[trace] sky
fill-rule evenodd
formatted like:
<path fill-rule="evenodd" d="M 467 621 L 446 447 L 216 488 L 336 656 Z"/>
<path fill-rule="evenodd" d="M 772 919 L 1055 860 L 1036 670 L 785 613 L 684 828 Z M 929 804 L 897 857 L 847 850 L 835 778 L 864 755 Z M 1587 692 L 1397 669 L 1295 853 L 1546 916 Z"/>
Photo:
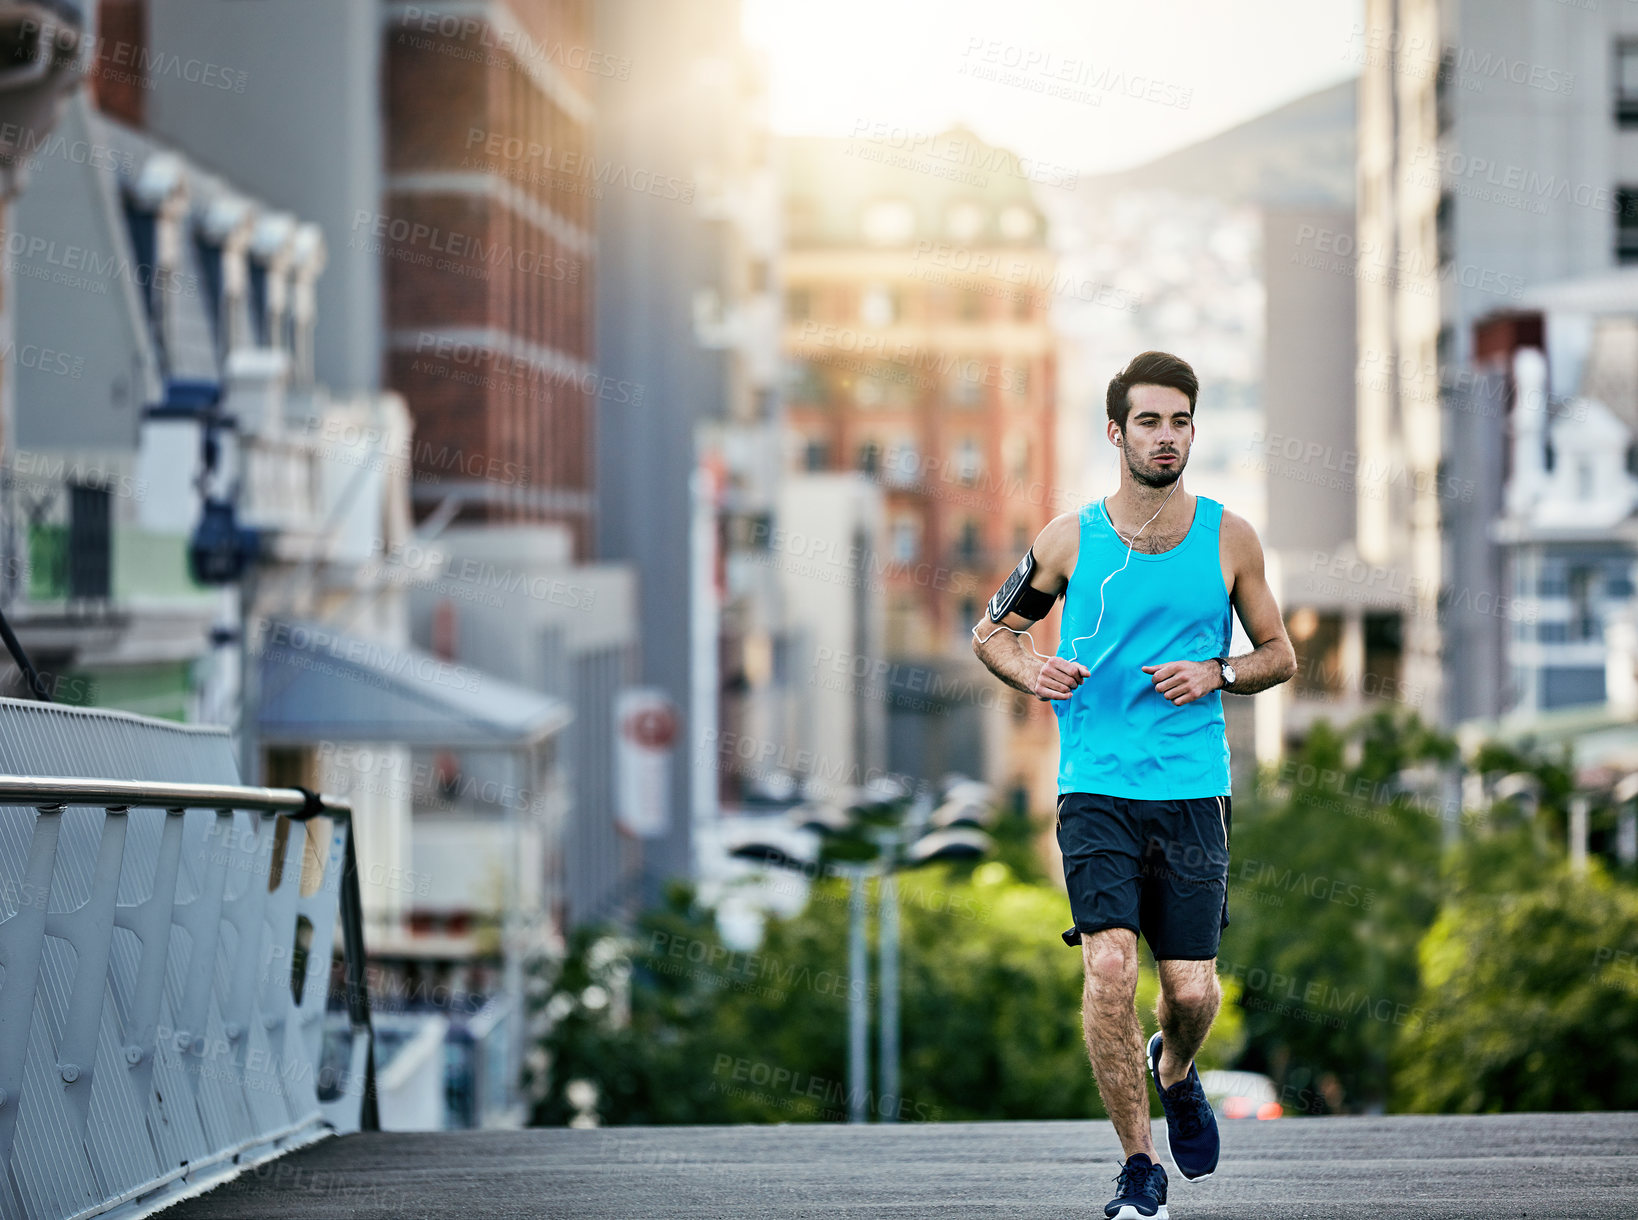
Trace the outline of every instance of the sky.
<path fill-rule="evenodd" d="M 770 119 L 776 134 L 913 139 L 961 121 L 985 140 L 1041 162 L 1084 173 L 1105 172 L 1139 164 L 1358 73 L 1364 0 L 824 0 L 743 0 L 745 37 L 766 55 L 770 72 Z"/>

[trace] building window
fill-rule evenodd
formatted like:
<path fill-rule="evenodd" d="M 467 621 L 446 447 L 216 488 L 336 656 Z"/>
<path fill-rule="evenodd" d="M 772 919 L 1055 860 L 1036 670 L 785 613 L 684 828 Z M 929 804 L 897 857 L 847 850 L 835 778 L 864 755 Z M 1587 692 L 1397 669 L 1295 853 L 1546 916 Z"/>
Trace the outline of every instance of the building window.
<path fill-rule="evenodd" d="M 811 290 L 806 289 L 792 289 L 786 293 L 786 306 L 788 319 L 792 321 L 807 321 L 813 316 L 813 303 Z"/>
<path fill-rule="evenodd" d="M 916 226 L 914 209 L 910 203 L 902 200 L 878 200 L 866 206 L 861 217 L 861 232 L 866 243 L 875 246 L 895 246 L 908 244 L 914 235 Z"/>
<path fill-rule="evenodd" d="M 803 457 L 804 467 L 807 471 L 822 471 L 828 468 L 828 447 L 824 441 L 819 439 L 809 439 L 805 444 Z"/>
<path fill-rule="evenodd" d="M 1638 40 L 1627 39 L 1616 43 L 1616 59 L 1614 75 L 1614 116 L 1619 126 L 1624 127 L 1638 126 Z"/>
<path fill-rule="evenodd" d="M 1002 235 L 1007 240 L 1013 242 L 1024 242 L 1034 236 L 1037 230 L 1037 219 L 1035 214 L 1030 208 L 1015 204 L 1007 207 L 1000 212 L 999 223 Z"/>
<path fill-rule="evenodd" d="M 1638 186 L 1622 186 L 1615 191 L 1616 231 L 1616 246 L 1615 253 L 1617 261 L 1624 264 L 1638 261 Z"/>
<path fill-rule="evenodd" d="M 1633 585 L 1630 565 L 1624 561 L 1616 561 L 1606 566 L 1604 578 L 1605 596 L 1611 599 L 1630 599 L 1633 594 Z"/>
<path fill-rule="evenodd" d="M 789 362 L 785 366 L 785 392 L 787 401 L 798 404 L 824 405 L 828 398 L 824 381 L 818 369 L 809 362 L 798 360 Z"/>
<path fill-rule="evenodd" d="M 982 461 L 976 440 L 967 436 L 960 441 L 954 454 L 954 460 L 959 479 L 965 484 L 970 485 L 977 481 L 982 465 Z"/>
<path fill-rule="evenodd" d="M 1403 618 L 1398 612 L 1366 612 L 1362 618 L 1365 672 L 1377 685 L 1377 689 L 1396 689 L 1400 680 L 1403 655 Z"/>
<path fill-rule="evenodd" d="M 866 325 L 873 327 L 887 327 L 899 319 L 899 295 L 884 285 L 871 285 L 865 289 L 861 297 L 860 318 Z"/>
<path fill-rule="evenodd" d="M 959 560 L 968 565 L 976 564 L 980 549 L 980 530 L 977 522 L 970 519 L 963 522 L 959 534 L 957 548 Z"/>
<path fill-rule="evenodd" d="M 67 592 L 70 599 L 107 600 L 111 595 L 112 555 L 112 496 L 108 487 L 72 482 L 68 484 L 69 502 Z"/>
<path fill-rule="evenodd" d="M 950 379 L 947 385 L 947 395 L 950 403 L 955 406 L 967 408 L 981 406 L 983 399 L 983 387 L 979 379 L 955 373 Z"/>
<path fill-rule="evenodd" d="M 959 242 L 971 242 L 982 232 L 985 222 L 985 211 L 978 203 L 970 201 L 962 201 L 951 205 L 946 215 L 946 231 L 951 238 Z"/>
<path fill-rule="evenodd" d="M 904 488 L 913 487 L 919 479 L 919 455 L 913 441 L 907 438 L 901 438 L 887 452 L 884 459 L 885 480 L 890 486 Z"/>
<path fill-rule="evenodd" d="M 1441 269 L 1449 267 L 1454 259 L 1454 207 L 1453 196 L 1448 191 L 1441 194 L 1435 214 L 1435 241 L 1438 263 Z"/>
<path fill-rule="evenodd" d="M 919 523 L 914 517 L 906 516 L 896 519 L 892 527 L 891 544 L 894 561 L 903 564 L 915 563 L 919 550 L 920 542 L 920 530 Z"/>
<path fill-rule="evenodd" d="M 880 468 L 881 456 L 880 446 L 875 441 L 869 441 L 859 447 L 857 458 L 857 468 L 862 472 L 871 477 L 876 476 Z"/>
<path fill-rule="evenodd" d="M 1002 456 L 1008 478 L 1015 480 L 1027 479 L 1029 472 L 1030 447 L 1027 435 L 1019 429 L 1011 429 L 1002 441 Z"/>
<path fill-rule="evenodd" d="M 1569 593 L 1571 608 L 1568 630 L 1570 640 L 1576 642 L 1596 642 L 1602 639 L 1602 625 L 1597 612 L 1599 568 L 1588 565 L 1577 564 L 1569 570 Z"/>
<path fill-rule="evenodd" d="M 1436 76 L 1434 85 L 1436 125 L 1437 134 L 1442 135 L 1448 132 L 1454 124 L 1451 83 L 1456 69 L 1456 56 L 1454 48 L 1447 48 L 1442 52 L 1440 68 Z"/>

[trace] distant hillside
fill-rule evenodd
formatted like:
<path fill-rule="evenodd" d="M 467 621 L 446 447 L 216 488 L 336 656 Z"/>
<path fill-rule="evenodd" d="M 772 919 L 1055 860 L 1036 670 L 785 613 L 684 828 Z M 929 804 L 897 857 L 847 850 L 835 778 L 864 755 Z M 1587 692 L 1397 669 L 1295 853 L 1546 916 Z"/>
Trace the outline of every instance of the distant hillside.
<path fill-rule="evenodd" d="M 1172 189 L 1180 192 L 1213 196 L 1234 203 L 1354 207 L 1357 81 L 1350 80 L 1306 96 L 1201 141 L 1126 171 L 1082 179 L 1096 194 L 1141 189 Z"/>

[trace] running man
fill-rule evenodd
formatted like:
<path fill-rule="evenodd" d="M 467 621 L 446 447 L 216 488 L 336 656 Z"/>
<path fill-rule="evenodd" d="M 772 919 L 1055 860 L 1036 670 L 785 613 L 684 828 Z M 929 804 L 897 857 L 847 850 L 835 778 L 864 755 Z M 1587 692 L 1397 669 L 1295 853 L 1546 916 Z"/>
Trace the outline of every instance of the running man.
<path fill-rule="evenodd" d="M 1062 938 L 1083 950 L 1083 1024 L 1090 1064 L 1125 1157 L 1106 1216 L 1119 1220 L 1166 1216 L 1167 1177 L 1152 1143 L 1146 1077 L 1154 1080 L 1165 1113 L 1171 1158 L 1184 1177 L 1197 1180 L 1214 1172 L 1220 1152 L 1216 1123 L 1193 1062 L 1215 1019 L 1222 996 L 1214 965 L 1227 913 L 1231 786 L 1221 692 L 1248 695 L 1288 680 L 1295 671 L 1295 656 L 1265 574 L 1261 544 L 1252 526 L 1217 502 L 1181 489 L 1192 443 L 1198 382 L 1188 363 L 1165 352 L 1144 352 L 1108 384 L 1107 436 L 1124 456 L 1118 492 L 1048 523 L 973 630 L 975 652 L 1002 681 L 1053 704 L 1061 732 L 1057 831 L 1074 925 Z M 1139 932 L 1149 944 L 1159 976 L 1158 1031 L 1145 1046 L 1135 1004 Z M 1065 601 L 1057 656 L 1042 658 L 1021 634 L 1047 614 L 1060 594 Z M 1255 649 L 1231 659 L 1231 607 Z"/>

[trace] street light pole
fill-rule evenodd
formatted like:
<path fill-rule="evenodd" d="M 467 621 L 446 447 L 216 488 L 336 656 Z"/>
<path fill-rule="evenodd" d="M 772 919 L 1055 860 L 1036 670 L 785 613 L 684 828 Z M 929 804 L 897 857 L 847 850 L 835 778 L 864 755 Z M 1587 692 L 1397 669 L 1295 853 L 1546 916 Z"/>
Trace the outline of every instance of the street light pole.
<path fill-rule="evenodd" d="M 869 1021 L 867 921 L 869 908 L 865 882 L 869 871 L 862 865 L 851 867 L 852 889 L 850 900 L 849 956 L 849 1001 L 848 1120 L 851 1124 L 867 1122 L 866 1094 L 868 1089 L 868 1025 Z"/>
<path fill-rule="evenodd" d="M 877 1109 L 882 1121 L 895 1121 L 898 1113 L 899 1058 L 899 910 L 894 871 L 889 866 L 881 874 L 878 913 L 880 937 L 880 1030 L 879 1065 L 880 1089 Z M 896 850 L 896 840 L 890 846 Z"/>

